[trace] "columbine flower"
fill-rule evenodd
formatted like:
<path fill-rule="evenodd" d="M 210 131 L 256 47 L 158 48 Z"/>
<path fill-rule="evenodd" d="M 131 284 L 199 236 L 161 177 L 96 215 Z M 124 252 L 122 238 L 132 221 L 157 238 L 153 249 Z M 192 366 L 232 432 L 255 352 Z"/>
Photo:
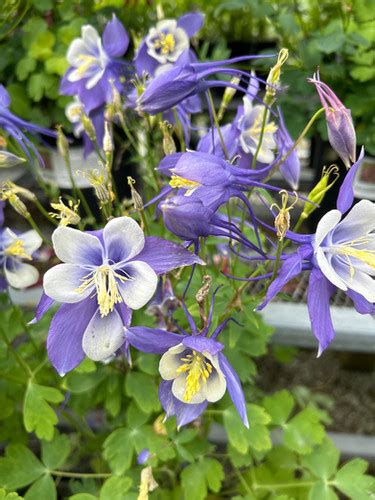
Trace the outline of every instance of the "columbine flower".
<path fill-rule="evenodd" d="M 52 320 L 47 341 L 48 357 L 61 376 L 71 370 L 81 362 L 85 354 L 91 359 L 104 361 L 112 357 L 125 343 L 123 328 L 130 324 L 131 310 L 143 307 L 153 297 L 157 284 L 157 276 L 178 267 L 202 262 L 198 257 L 176 244 L 156 237 L 145 238 L 141 229 L 135 221 L 127 217 L 120 217 L 109 222 L 102 231 L 87 233 L 68 227 L 58 227 L 52 237 L 55 253 L 63 263 L 52 268 L 44 275 L 44 290 L 46 295 L 42 300 L 36 314 L 38 320 L 54 299 L 62 304 Z"/>
<path fill-rule="evenodd" d="M 81 38 L 75 39 L 71 44 L 67 53 L 67 59 L 71 67 L 69 68 L 62 81 L 60 90 L 63 95 L 76 95 L 84 105 L 87 113 L 112 100 L 113 92 L 112 88 L 114 84 L 120 90 L 124 87 L 120 80 L 127 69 L 126 63 L 117 59 L 126 53 L 129 43 L 129 38 L 127 32 L 114 14 L 112 20 L 106 24 L 103 34 L 103 41 L 99 36 L 95 28 L 90 25 L 84 25 L 81 30 Z"/>
<path fill-rule="evenodd" d="M 10 103 L 11 101 L 8 93 L 4 86 L 0 84 L 0 128 L 7 132 L 19 145 L 30 161 L 32 159 L 30 151 L 36 156 L 41 165 L 44 165 L 43 160 L 33 143 L 28 138 L 24 133 L 24 131 L 28 132 L 34 135 L 39 134 L 46 135 L 52 137 L 56 137 L 57 134 L 53 131 L 43 128 L 23 120 L 12 113 L 9 109 Z"/>
<path fill-rule="evenodd" d="M 145 72 L 152 76 L 161 65 L 179 64 L 181 56 L 187 56 L 188 60 L 193 62 L 196 58 L 193 52 L 189 50 L 190 44 L 190 38 L 201 28 L 204 18 L 202 14 L 198 13 L 188 13 L 176 20 L 170 19 L 159 21 L 156 26 L 151 28 L 148 34 L 142 41 L 137 52 L 134 62 L 138 75 L 142 76 Z"/>
<path fill-rule="evenodd" d="M 333 148 L 342 160 L 348 170 L 356 160 L 356 135 L 352 119 L 350 110 L 345 107 L 328 85 L 320 80 L 319 71 L 312 78 L 307 80 L 314 84 L 319 95 L 322 105 L 325 109 L 329 142 Z"/>
<path fill-rule="evenodd" d="M 0 262 L 6 282 L 11 286 L 18 289 L 26 288 L 35 284 L 39 278 L 39 273 L 37 269 L 24 261 L 32 261 L 32 256 L 41 245 L 42 240 L 35 230 L 30 230 L 20 234 L 16 234 L 10 228 L 3 228 L 0 233 Z"/>
<path fill-rule="evenodd" d="M 352 300 L 357 311 L 362 314 L 373 314 L 375 309 L 375 282 L 373 278 L 375 271 L 375 204 L 367 200 L 359 201 L 344 218 L 343 216 L 353 204 L 354 196 L 351 184 L 356 171 L 362 162 L 364 154 L 363 148 L 359 158 L 346 176 L 338 197 L 337 210 L 332 210 L 323 216 L 318 224 L 315 235 L 298 235 L 290 232 L 286 233 L 290 239 L 301 244 L 296 253 L 286 256 L 276 278 L 268 288 L 265 301 L 257 308 L 262 309 L 286 284 L 303 270 L 311 270 L 307 298 L 312 330 L 319 343 L 319 355 L 326 349 L 335 335 L 330 313 L 330 299 L 337 288 L 343 290 Z"/>
<path fill-rule="evenodd" d="M 159 365 L 159 371 L 163 380 L 160 385 L 159 392 L 159 399 L 166 413 L 166 418 L 175 415 L 178 427 L 185 425 L 198 417 L 206 409 L 208 402 L 215 402 L 221 399 L 227 390 L 245 426 L 248 427 L 248 422 L 244 396 L 238 376 L 223 353 L 224 345 L 217 341 L 217 337 L 226 325 L 229 319 L 220 324 L 212 333 L 210 337 L 207 337 L 211 323 L 213 308 L 212 302 L 208 322 L 203 331 L 199 332 L 192 317 L 184 307 L 192 330 L 192 335 L 181 329 L 182 334 L 173 333 L 163 330 L 144 327 L 133 327 L 126 329 L 126 337 L 130 345 L 143 352 L 162 355 Z"/>

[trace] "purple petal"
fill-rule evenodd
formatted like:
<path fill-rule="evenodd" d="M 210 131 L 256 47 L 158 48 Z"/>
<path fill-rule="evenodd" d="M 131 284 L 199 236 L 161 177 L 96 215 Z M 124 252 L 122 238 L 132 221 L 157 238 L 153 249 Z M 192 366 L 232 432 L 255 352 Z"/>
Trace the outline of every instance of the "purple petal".
<path fill-rule="evenodd" d="M 129 44 L 129 37 L 127 32 L 121 22 L 117 18 L 115 14 L 113 14 L 112 20 L 108 22 L 103 33 L 103 46 L 107 54 L 112 57 L 119 57 L 125 54 L 128 48 Z"/>
<path fill-rule="evenodd" d="M 8 92 L 4 86 L 0 84 L 0 106 L 2 106 L 8 108 L 10 104 L 11 100 Z"/>
<path fill-rule="evenodd" d="M 326 349 L 333 339 L 335 335 L 330 312 L 330 298 L 336 289 L 326 278 L 319 269 L 313 269 L 310 276 L 307 298 L 308 309 L 313 333 L 319 343 L 318 357 Z"/>
<path fill-rule="evenodd" d="M 162 174 L 170 177 L 171 175 L 170 169 L 174 168 L 181 157 L 183 153 L 172 153 L 174 154 L 167 155 L 162 159 L 157 168 L 158 172 L 162 173 Z"/>
<path fill-rule="evenodd" d="M 50 308 L 51 308 L 55 301 L 49 297 L 43 292 L 43 293 L 35 312 L 35 317 L 30 322 L 30 324 L 34 324 L 39 321 Z"/>
<path fill-rule="evenodd" d="M 179 428 L 191 422 L 199 417 L 207 407 L 207 401 L 197 404 L 187 404 L 180 401 L 172 395 L 172 381 L 161 381 L 159 388 L 159 400 L 166 414 L 166 419 L 172 416 L 176 416 L 177 426 Z"/>
<path fill-rule="evenodd" d="M 177 22 L 177 26 L 183 29 L 187 34 L 190 37 L 194 36 L 197 31 L 202 27 L 204 20 L 204 15 L 200 13 L 187 13 L 179 18 Z"/>
<path fill-rule="evenodd" d="M 143 261 L 150 265 L 154 270 L 156 274 L 164 274 L 176 268 L 182 267 L 194 264 L 199 264 L 203 265 L 204 263 L 198 256 L 185 249 L 181 246 L 177 244 L 158 237 L 146 237 L 144 249 L 137 255 L 137 260 Z"/>
<path fill-rule="evenodd" d="M 220 366 L 226 378 L 227 388 L 233 403 L 235 406 L 245 426 L 249 429 L 249 424 L 247 414 L 245 397 L 242 388 L 239 378 L 237 374 L 223 353 L 219 353 L 219 360 Z"/>
<path fill-rule="evenodd" d="M 362 147 L 360 154 L 357 160 L 350 168 L 340 188 L 339 194 L 337 200 L 337 208 L 341 213 L 345 213 L 350 209 L 352 205 L 354 200 L 354 196 L 353 185 L 355 176 L 358 170 L 362 163 L 364 156 L 364 147 Z"/>
<path fill-rule="evenodd" d="M 122 302 L 118 304 L 117 303 L 115 307 L 121 318 L 123 322 L 124 327 L 128 327 L 130 325 L 132 317 L 132 310 L 128 307 L 125 305 L 126 304 Z"/>
<path fill-rule="evenodd" d="M 89 298 L 77 304 L 63 304 L 59 309 L 52 319 L 47 339 L 47 346 L 48 356 L 52 364 L 60 375 L 63 376 L 68 372 L 75 368 L 85 357 L 82 347 L 82 341 L 83 335 L 90 321 L 97 309 L 96 301 Z"/>
<path fill-rule="evenodd" d="M 355 308 L 358 313 L 363 314 L 375 314 L 375 305 L 372 303 L 368 301 L 360 294 L 350 289 L 349 289 L 345 292 L 352 300 Z"/>
<path fill-rule="evenodd" d="M 200 336 L 187 336 L 183 338 L 182 343 L 190 349 L 195 350 L 202 353 L 206 351 L 210 353 L 213 356 L 217 355 L 224 347 L 224 345 L 210 338 L 199 335 Z"/>
<path fill-rule="evenodd" d="M 148 48 L 146 42 L 142 41 L 139 47 L 136 55 L 134 61 L 134 63 L 138 76 L 142 77 L 144 73 L 148 73 L 151 76 L 153 76 L 155 71 L 159 64 L 156 60 L 147 53 Z"/>
<path fill-rule="evenodd" d="M 165 330 L 145 327 L 132 327 L 125 330 L 125 337 L 129 344 L 141 352 L 159 354 L 163 354 L 170 348 L 178 344 L 182 343 L 184 337 L 178 334 L 172 333 Z"/>

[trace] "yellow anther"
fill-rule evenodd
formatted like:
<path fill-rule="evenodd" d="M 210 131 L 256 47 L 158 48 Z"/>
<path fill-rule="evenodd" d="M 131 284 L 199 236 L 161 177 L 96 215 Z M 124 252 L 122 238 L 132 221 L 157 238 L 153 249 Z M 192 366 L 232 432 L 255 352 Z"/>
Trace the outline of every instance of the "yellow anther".
<path fill-rule="evenodd" d="M 370 242 L 369 241 L 367 236 L 362 237 L 347 243 L 333 246 L 332 249 L 333 253 L 337 254 L 342 255 L 346 257 L 350 270 L 350 274 L 353 278 L 355 271 L 355 266 L 352 262 L 350 258 L 354 258 L 366 264 L 371 268 L 375 269 L 375 250 L 361 249 L 355 247 L 367 245 L 365 244 Z"/>
<path fill-rule="evenodd" d="M 102 265 L 92 272 L 82 278 L 83 283 L 74 291 L 78 293 L 84 293 L 89 288 L 95 286 L 100 313 L 102 317 L 106 316 L 113 311 L 116 304 L 124 301 L 118 289 L 118 285 L 117 280 L 123 283 L 131 278 L 117 272 L 110 265 Z"/>
<path fill-rule="evenodd" d="M 160 34 L 159 38 L 155 41 L 154 46 L 156 49 L 160 49 L 160 52 L 164 55 L 168 55 L 174 51 L 175 47 L 175 40 L 172 34 L 168 33 L 169 34 L 160 33 Z"/>
<path fill-rule="evenodd" d="M 75 205 L 72 199 L 68 201 L 68 206 L 65 205 L 61 197 L 60 197 L 58 203 L 51 203 L 51 207 L 59 213 L 50 213 L 50 216 L 57 219 L 60 219 L 60 226 L 66 226 L 70 224 L 75 225 L 79 224 L 81 219 L 78 213 L 79 201 Z"/>
<path fill-rule="evenodd" d="M 29 260 L 32 260 L 32 257 L 27 253 L 25 249 L 25 245 L 23 241 L 19 239 L 17 239 L 11 243 L 6 249 L 5 247 L 4 253 L 5 255 L 10 256 L 18 257 Z"/>
<path fill-rule="evenodd" d="M 188 403 L 199 390 L 202 383 L 206 383 L 212 370 L 212 366 L 205 358 L 202 354 L 193 350 L 192 353 L 181 359 L 184 363 L 177 368 L 177 373 L 179 374 L 187 372 L 185 390 L 183 398 Z"/>
<path fill-rule="evenodd" d="M 80 63 L 79 67 L 77 69 L 78 75 L 82 76 L 94 65 L 98 63 L 98 59 L 96 57 L 85 54 L 82 54 L 78 56 Z"/>
<path fill-rule="evenodd" d="M 298 201 L 298 194 L 294 191 L 295 199 L 289 207 L 287 206 L 289 194 L 286 190 L 282 190 L 278 193 L 281 195 L 282 201 L 281 208 L 275 203 L 272 204 L 270 208 L 272 210 L 275 206 L 279 211 L 278 215 L 275 218 L 274 224 L 277 231 L 277 236 L 280 241 L 284 238 L 290 226 L 290 216 L 289 212 L 295 205 Z"/>
<path fill-rule="evenodd" d="M 179 176 L 173 174 L 171 179 L 169 183 L 171 187 L 176 188 L 182 188 L 187 190 L 185 194 L 187 196 L 191 195 L 197 188 L 201 186 L 202 185 L 198 182 L 183 178 Z"/>

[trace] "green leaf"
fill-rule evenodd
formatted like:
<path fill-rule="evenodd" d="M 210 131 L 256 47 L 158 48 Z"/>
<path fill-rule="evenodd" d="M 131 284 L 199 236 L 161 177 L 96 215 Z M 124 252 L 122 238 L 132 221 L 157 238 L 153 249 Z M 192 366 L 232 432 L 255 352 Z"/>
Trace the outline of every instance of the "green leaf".
<path fill-rule="evenodd" d="M 43 499 L 54 500 L 57 498 L 56 486 L 53 480 L 49 474 L 45 474 L 36 481 L 28 490 L 25 496 L 25 500 L 39 500 Z"/>
<path fill-rule="evenodd" d="M 24 57 L 17 63 L 15 71 L 18 79 L 21 81 L 25 80 L 28 76 L 31 73 L 35 70 L 36 66 L 36 60 L 32 58 L 28 57 Z"/>
<path fill-rule="evenodd" d="M 17 489 L 28 485 L 36 480 L 45 472 L 45 468 L 41 463 L 29 449 L 23 445 L 19 444 L 7 446 L 5 457 L 0 458 L 0 486 L 4 487 L 9 490 Z"/>
<path fill-rule="evenodd" d="M 343 466 L 337 473 L 333 484 L 344 494 L 354 500 L 370 500 L 371 494 L 375 494 L 375 479 L 369 475 L 365 474 L 369 464 L 363 459 L 358 458 L 353 460 L 352 460 Z"/>
<path fill-rule="evenodd" d="M 111 477 L 105 481 L 100 491 L 100 497 L 99 495 L 100 500 L 123 500 L 126 498 L 124 495 L 130 488 L 133 482 L 130 477 Z"/>
<path fill-rule="evenodd" d="M 317 481 L 313 486 L 309 492 L 308 499 L 309 500 L 338 500 L 338 497 L 332 488 L 323 481 Z"/>
<path fill-rule="evenodd" d="M 223 415 L 223 419 L 224 425 L 230 444 L 238 451 L 242 454 L 246 454 L 248 450 L 249 446 L 247 435 L 247 429 L 243 424 L 235 409 L 230 407 L 224 411 Z"/>
<path fill-rule="evenodd" d="M 125 387 L 127 395 L 133 398 L 141 410 L 146 413 L 151 413 L 160 410 L 160 405 L 158 397 L 157 388 L 154 381 L 154 377 L 139 372 L 131 371 L 126 378 Z"/>
<path fill-rule="evenodd" d="M 22 499 L 22 497 L 18 495 L 19 494 L 15 492 L 11 492 L 7 493 L 6 490 L 1 488 L 0 491 L 0 500 L 15 500 Z"/>
<path fill-rule="evenodd" d="M 42 460 L 43 462 L 49 470 L 57 469 L 61 467 L 65 462 L 69 455 L 71 450 L 71 445 L 70 440 L 68 436 L 64 434 L 65 435 L 57 435 L 52 442 L 42 442 Z"/>
<path fill-rule="evenodd" d="M 54 45 L 55 41 L 55 37 L 50 31 L 44 31 L 46 32 L 39 33 L 33 41 L 30 46 L 29 51 L 29 55 L 33 58 L 39 60 L 45 60 L 49 58 L 52 54 L 52 49 Z"/>
<path fill-rule="evenodd" d="M 271 417 L 272 424 L 277 425 L 281 425 L 285 423 L 288 419 L 293 409 L 294 405 L 294 400 L 291 394 L 287 390 L 283 390 L 277 392 L 271 396 L 268 396 L 263 399 L 263 405 L 266 410 Z"/>
<path fill-rule="evenodd" d="M 69 64 L 67 61 L 65 56 L 52 56 L 45 61 L 45 66 L 47 73 L 54 74 L 61 76 L 63 76 L 69 66 Z"/>
<path fill-rule="evenodd" d="M 318 413 L 311 407 L 307 407 L 291 419 L 288 423 L 284 425 L 284 442 L 285 446 L 299 454 L 307 454 L 312 452 L 314 445 L 319 444 L 323 441 L 325 435 L 324 428 L 320 422 Z"/>
<path fill-rule="evenodd" d="M 91 494 L 87 493 L 79 493 L 69 497 L 69 500 L 97 500 L 97 497 Z"/>
<path fill-rule="evenodd" d="M 28 82 L 27 86 L 27 90 L 28 94 L 35 102 L 39 102 L 42 98 L 44 93 L 45 85 L 45 80 L 46 76 L 44 74 L 40 73 L 36 73 L 31 76 Z"/>
<path fill-rule="evenodd" d="M 351 70 L 350 72 L 350 76 L 351 75 L 353 79 L 363 82 L 369 81 L 373 79 L 375 75 L 375 70 L 373 66 L 358 66 Z"/>
<path fill-rule="evenodd" d="M 123 474 L 131 465 L 133 457 L 133 447 L 132 436 L 133 430 L 126 428 L 119 428 L 110 434 L 105 441 L 103 445 L 103 455 L 109 464 L 113 472 L 118 475 Z"/>
<path fill-rule="evenodd" d="M 330 439 L 326 438 L 320 446 L 314 448 L 312 453 L 302 458 L 302 465 L 305 467 L 316 477 L 323 480 L 329 480 L 334 474 L 336 472 L 339 460 L 339 452 Z"/>
<path fill-rule="evenodd" d="M 187 500 L 204 500 L 207 495 L 208 488 L 212 491 L 217 492 L 220 490 L 221 484 L 224 478 L 224 473 L 222 465 L 217 460 L 209 458 L 204 458 L 203 460 L 191 464 L 184 468 L 181 474 L 181 483 L 184 494 L 184 498 Z"/>
<path fill-rule="evenodd" d="M 52 440 L 54 432 L 54 427 L 58 421 L 56 414 L 48 403 L 60 403 L 64 398 L 63 394 L 58 389 L 50 387 L 38 385 L 30 382 L 27 388 L 24 401 L 24 409 L 23 411 L 24 425 L 27 432 L 35 432 L 38 438 L 47 440 L 48 441 Z"/>

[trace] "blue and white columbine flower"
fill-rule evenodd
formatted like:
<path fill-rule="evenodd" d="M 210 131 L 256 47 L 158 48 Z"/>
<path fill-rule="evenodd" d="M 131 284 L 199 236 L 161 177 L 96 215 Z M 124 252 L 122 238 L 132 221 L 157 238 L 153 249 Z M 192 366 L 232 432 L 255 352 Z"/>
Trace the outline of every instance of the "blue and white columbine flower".
<path fill-rule="evenodd" d="M 14 288 L 21 289 L 34 285 L 39 280 L 39 273 L 37 269 L 30 264 L 23 261 L 32 261 L 32 256 L 42 244 L 42 240 L 35 230 L 30 230 L 23 233 L 17 234 L 8 228 L 3 228 L 0 233 L 0 265 L 2 268 L 4 277 L 7 284 Z"/>
<path fill-rule="evenodd" d="M 185 425 L 198 417 L 206 408 L 208 404 L 218 401 L 223 397 L 227 390 L 245 426 L 249 425 L 247 416 L 245 400 L 240 381 L 235 371 L 223 353 L 224 345 L 217 341 L 217 337 L 228 323 L 229 318 L 222 323 L 208 337 L 213 311 L 213 298 L 212 301 L 207 326 L 200 332 L 185 305 L 184 310 L 191 328 L 191 334 L 180 328 L 181 334 L 172 333 L 165 330 L 142 327 L 131 327 L 126 329 L 126 338 L 130 345 L 143 352 L 162 355 L 159 364 L 159 370 L 162 380 L 159 389 L 159 399 L 166 413 L 166 418 L 176 416 L 178 428 Z"/>
<path fill-rule="evenodd" d="M 156 237 L 145 237 L 139 225 L 130 217 L 122 217 L 110 220 L 102 231 L 84 232 L 68 227 L 58 227 L 52 237 L 55 253 L 62 262 L 49 270 L 44 277 L 44 295 L 36 313 L 36 320 L 56 301 L 62 304 L 52 320 L 47 341 L 48 357 L 61 376 L 71 370 L 81 362 L 85 354 L 90 358 L 97 361 L 104 361 L 109 359 L 125 344 L 124 327 L 130 325 L 131 311 L 142 307 L 152 298 L 157 286 L 157 275 L 165 273 L 175 268 L 202 262 L 198 257 L 176 244 Z"/>

